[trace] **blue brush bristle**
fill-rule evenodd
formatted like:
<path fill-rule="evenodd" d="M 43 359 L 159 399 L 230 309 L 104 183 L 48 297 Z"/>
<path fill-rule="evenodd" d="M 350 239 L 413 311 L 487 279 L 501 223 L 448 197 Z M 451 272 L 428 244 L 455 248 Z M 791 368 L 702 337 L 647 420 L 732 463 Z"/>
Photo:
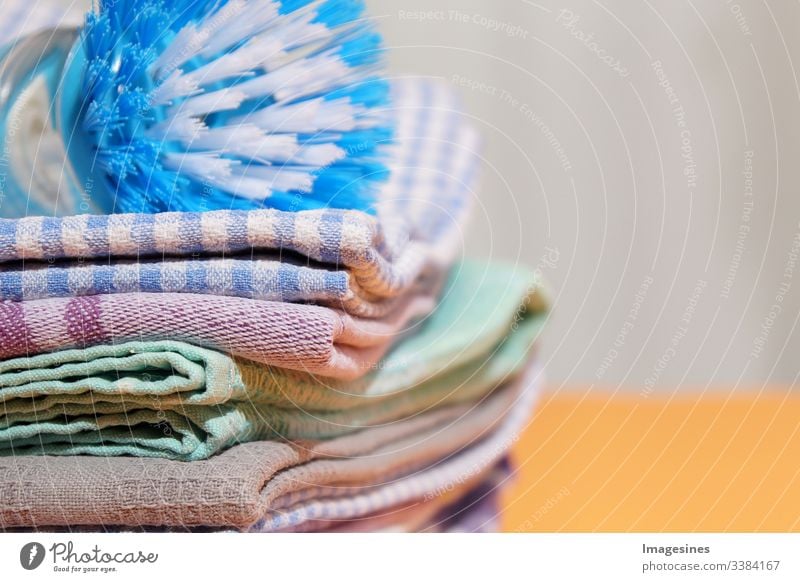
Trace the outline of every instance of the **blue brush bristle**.
<path fill-rule="evenodd" d="M 324 207 L 371 209 L 380 183 L 388 176 L 382 154 L 394 135 L 391 121 L 384 113 L 390 100 L 388 82 L 381 77 L 382 40 L 364 16 L 364 2 L 360 0 L 109 0 L 99 2 L 96 12 L 88 15 L 81 41 L 87 64 L 83 73 L 79 123 L 93 149 L 92 175 L 100 174 L 115 212 L 148 212 L 270 207 L 295 210 Z"/>
<path fill-rule="evenodd" d="M 327 0 L 322 2 L 319 8 L 317 18 L 313 21 L 322 23 L 331 28 L 355 21 L 361 17 L 365 9 L 363 1 L 354 0 L 346 2 L 342 2 L 335 0 Z"/>
<path fill-rule="evenodd" d="M 343 42 L 339 53 L 345 62 L 352 67 L 357 67 L 363 65 L 377 63 L 381 57 L 381 46 L 382 40 L 380 36 L 373 32 L 368 32 L 356 35 L 350 40 Z"/>

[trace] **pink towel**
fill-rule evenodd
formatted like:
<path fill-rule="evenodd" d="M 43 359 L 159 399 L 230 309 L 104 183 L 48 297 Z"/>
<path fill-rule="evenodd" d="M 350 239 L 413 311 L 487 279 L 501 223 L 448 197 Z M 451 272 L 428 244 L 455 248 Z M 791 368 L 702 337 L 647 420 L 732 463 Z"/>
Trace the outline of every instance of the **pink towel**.
<path fill-rule="evenodd" d="M 435 293 L 415 294 L 402 299 L 395 311 L 381 319 L 361 319 L 330 308 L 218 296 L 183 294 L 147 294 L 143 293 L 48 299 L 25 302 L 0 302 L 0 359 L 24 356 L 60 349 L 130 341 L 178 340 L 207 347 L 268 365 L 298 370 L 334 378 L 353 379 L 368 373 L 395 339 L 410 329 L 414 321 L 432 311 L 435 305 Z"/>

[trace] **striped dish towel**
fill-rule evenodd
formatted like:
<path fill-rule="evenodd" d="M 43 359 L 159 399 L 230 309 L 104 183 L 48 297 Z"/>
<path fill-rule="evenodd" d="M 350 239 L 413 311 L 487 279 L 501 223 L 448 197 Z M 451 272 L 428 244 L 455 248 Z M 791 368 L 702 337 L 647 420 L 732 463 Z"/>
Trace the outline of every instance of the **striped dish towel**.
<path fill-rule="evenodd" d="M 205 347 L 268 365 L 302 371 L 322 376 L 350 380 L 366 375 L 399 337 L 418 330 L 435 307 L 438 288 L 434 288 L 427 294 L 415 294 L 405 297 L 397 310 L 382 319 L 360 319 L 324 307 L 201 295 L 159 294 L 130 294 L 0 303 L 0 360 L 59 350 L 133 341 L 176 340 Z M 491 306 L 504 294 L 513 294 L 516 267 L 495 267 L 476 264 L 455 270 L 450 277 L 451 283 L 445 293 L 457 298 L 447 303 L 457 310 L 481 297 Z M 532 283 L 519 306 L 542 311 L 546 305 L 538 284 Z"/>
<path fill-rule="evenodd" d="M 132 341 L 176 340 L 209 348 L 264 364 L 342 379 L 352 379 L 362 376 L 378 361 L 397 338 L 411 329 L 415 322 L 432 311 L 436 303 L 434 288 L 429 294 L 414 294 L 404 299 L 397 310 L 382 319 L 360 319 L 323 307 L 215 296 L 165 293 L 159 294 L 125 294 L 16 302 L 0 302 L 0 360 L 58 350 Z"/>
<path fill-rule="evenodd" d="M 0 299 L 21 300 L 137 292 L 201 293 L 283 301 L 313 301 L 336 305 L 363 316 L 378 316 L 388 310 L 380 301 L 407 292 L 426 270 L 440 270 L 450 264 L 458 253 L 475 186 L 479 144 L 476 132 L 464 122 L 455 93 L 443 84 L 428 80 L 401 80 L 393 83 L 399 107 L 394 169 L 380 196 L 375 216 L 360 211 L 324 210 L 290 212 L 273 210 L 111 215 L 0 219 Z M 272 260 L 259 258 L 271 254 Z"/>
<path fill-rule="evenodd" d="M 62 351 L 0 362 L 0 454 L 75 454 L 148 456 L 188 460 L 203 459 L 235 443 L 268 438 L 307 439 L 329 438 L 414 415 L 434 407 L 478 400 L 523 370 L 543 323 L 543 313 L 517 314 L 534 279 L 496 268 L 487 274 L 487 283 L 479 283 L 480 269 L 474 268 L 473 276 L 462 274 L 440 307 L 418 333 L 404 340 L 366 376 L 352 383 L 332 382 L 262 366 L 180 342 L 131 343 Z"/>
<path fill-rule="evenodd" d="M 416 500 L 383 509 L 369 515 L 352 518 L 310 520 L 291 530 L 302 531 L 336 533 L 348 532 L 379 533 L 396 533 L 431 532 L 444 533 L 488 533 L 500 531 L 499 518 L 502 506 L 500 493 L 510 477 L 510 468 L 505 458 L 489 471 L 485 478 L 477 484 L 455 485 L 447 492 L 429 500 Z"/>

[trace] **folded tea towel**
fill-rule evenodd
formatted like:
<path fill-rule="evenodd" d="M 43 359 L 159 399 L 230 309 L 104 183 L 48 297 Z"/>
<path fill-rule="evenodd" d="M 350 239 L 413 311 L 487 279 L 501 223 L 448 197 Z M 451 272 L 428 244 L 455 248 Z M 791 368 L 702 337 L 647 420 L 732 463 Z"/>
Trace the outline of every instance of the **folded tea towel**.
<path fill-rule="evenodd" d="M 213 296 L 169 294 L 108 295 L 62 299 L 49 299 L 26 302 L 0 302 L 0 358 L 6 359 L 68 348 L 132 341 L 153 341 L 169 339 L 200 345 L 262 363 L 336 378 L 351 379 L 366 375 L 399 335 L 421 325 L 409 323 L 433 310 L 434 295 L 412 295 L 403 299 L 396 310 L 386 317 L 374 320 L 357 318 L 323 307 Z M 462 304 L 469 304 L 481 282 L 470 269 L 461 276 L 457 270 L 451 277 L 453 281 L 447 293 L 456 295 Z M 539 294 L 532 293 L 533 300 L 539 300 Z"/>
<path fill-rule="evenodd" d="M 502 504 L 496 482 L 496 470 L 487 475 L 486 479 L 475 486 L 465 485 L 454 487 L 452 491 L 428 501 L 414 501 L 388 508 L 366 516 L 349 519 L 332 519 L 310 520 L 282 532 L 370 533 L 455 532 L 459 533 L 492 532 L 500 531 L 499 517 L 501 513 Z M 170 527 L 101 525 L 85 526 L 73 526 L 49 526 L 4 528 L 9 532 L 27 532 L 31 531 L 60 533 L 115 532 L 232 532 L 230 528 L 206 527 Z"/>
<path fill-rule="evenodd" d="M 374 514 L 354 519 L 341 519 L 311 520 L 295 528 L 284 531 L 301 532 L 352 533 L 410 533 L 422 531 L 431 524 L 441 510 L 446 508 L 449 500 L 442 498 L 428 503 L 414 502 L 392 507 Z"/>
<path fill-rule="evenodd" d="M 0 450 L 5 454 L 128 454 L 185 459 L 204 458 L 233 443 L 262 438 L 325 438 L 410 415 L 433 406 L 479 398 L 521 369 L 539 332 L 543 316 L 532 311 L 517 315 L 529 289 L 535 289 L 533 278 L 510 268 L 492 267 L 491 274 L 480 287 L 467 286 L 473 300 L 465 304 L 458 292 L 451 292 L 419 332 L 401 343 L 367 376 L 352 383 L 332 382 L 232 359 L 223 354 L 181 343 L 124 344 L 58 352 L 0 363 L 0 401 L 4 404 L 0 418 Z M 478 280 L 484 270 L 477 264 L 463 265 L 460 281 Z"/>
<path fill-rule="evenodd" d="M 89 454 L 105 456 L 123 454 L 192 460 L 205 458 L 233 444 L 261 439 L 292 439 L 329 438 L 364 428 L 396 421 L 435 407 L 479 399 L 503 381 L 518 372 L 530 343 L 508 341 L 503 348 L 477 369 L 473 364 L 431 380 L 413 389 L 401 392 L 376 402 L 345 410 L 317 411 L 260 404 L 246 401 L 208 406 L 179 406 L 172 409 L 143 408 L 129 402 L 96 402 L 92 404 L 66 404 L 42 405 L 25 400 L 6 403 L 0 416 L 0 455 L 41 454 Z M 143 405 L 158 406 L 157 396 Z"/>
<path fill-rule="evenodd" d="M 367 516 L 351 519 L 311 520 L 290 531 L 303 531 L 387 533 L 423 532 L 430 533 L 488 533 L 501 531 L 500 517 L 502 510 L 501 493 L 509 475 L 507 464 L 504 460 L 487 473 L 485 478 L 476 485 L 459 485 L 433 499 L 417 500 L 388 508 Z"/>
<path fill-rule="evenodd" d="M 506 389 L 500 390 L 479 406 L 460 405 L 441 408 L 403 421 L 323 442 L 286 442 L 264 441 L 241 444 L 207 460 L 192 462 L 126 457 L 86 457 L 17 456 L 0 458 L 0 528 L 95 525 L 99 526 L 222 527 L 246 529 L 258 524 L 261 530 L 283 522 L 268 511 L 293 491 L 343 484 L 346 488 L 356 483 L 379 483 L 378 490 L 401 471 L 419 475 L 420 467 L 428 466 L 435 472 L 463 458 L 470 466 L 455 468 L 463 473 L 447 475 L 465 482 L 509 446 L 526 417 L 538 383 L 538 369 Z M 445 462 L 436 463 L 471 444 L 473 445 Z M 380 510 L 375 504 L 364 507 L 364 514 Z M 278 513 L 287 517 L 298 507 Z M 481 446 L 479 455 L 470 452 Z M 392 503 L 402 502 L 399 496 Z"/>
<path fill-rule="evenodd" d="M 114 260 L 113 264 L 97 264 L 73 261 L 65 265 L 31 262 L 0 265 L 0 298 L 13 301 L 39 299 L 51 297 L 70 297 L 109 294 L 141 293 L 184 293 L 216 295 L 275 301 L 317 304 L 339 309 L 355 316 L 372 318 L 383 317 L 396 308 L 401 296 L 381 297 L 363 290 L 347 271 L 324 265 L 307 266 L 287 255 L 281 260 L 262 256 L 235 258 L 151 258 Z M 413 282 L 410 277 L 404 293 L 414 293 L 417 287 L 425 287 L 440 268 L 426 267 Z"/>
<path fill-rule="evenodd" d="M 367 516 L 350 519 L 332 519 L 310 520 L 281 532 L 344 533 L 413 533 L 417 532 L 458 533 L 487 533 L 500 531 L 499 518 L 502 506 L 499 492 L 495 491 L 475 502 L 470 501 L 467 507 L 466 500 L 474 497 L 476 491 L 484 491 L 492 479 L 490 474 L 486 481 L 474 486 L 462 486 L 454 488 L 452 492 L 429 501 L 414 501 L 386 509 Z M 206 532 L 237 532 L 231 528 L 201 527 L 106 526 L 73 525 L 69 526 L 52 526 L 0 528 L 0 531 L 20 533 L 34 531 L 42 533 L 88 533 L 103 532 L 107 533 L 132 532 L 167 533 L 184 532 L 189 533 Z"/>
<path fill-rule="evenodd" d="M 366 376 L 352 382 L 332 381 L 235 359 L 225 354 L 178 342 L 131 343 L 62 351 L 0 362 L 0 454 L 91 454 L 104 456 L 124 454 L 191 460 L 205 458 L 235 443 L 268 438 L 309 439 L 329 438 L 369 426 L 394 421 L 436 406 L 476 400 L 521 371 L 527 361 L 545 316 L 531 309 L 520 315 L 519 308 L 530 299 L 529 291 L 536 288 L 534 275 L 509 267 L 489 266 L 489 276 L 477 287 L 467 284 L 471 302 L 457 291 L 450 292 L 418 333 L 401 342 Z M 463 265 L 457 280 L 468 283 L 487 275 L 487 266 L 471 263 Z"/>
<path fill-rule="evenodd" d="M 342 312 L 322 307 L 216 296 L 165 293 L 161 294 L 129 294 L 47 299 L 25 302 L 0 302 L 0 358 L 10 358 L 68 348 L 132 341 L 152 341 L 171 339 L 207 347 L 266 364 L 340 378 L 351 379 L 364 375 L 379 359 L 394 340 L 409 329 L 411 322 L 429 313 L 435 306 L 434 294 L 408 296 L 400 303 L 397 310 L 381 319 L 355 318 Z"/>
<path fill-rule="evenodd" d="M 454 524 L 461 519 L 453 517 L 457 512 L 461 516 L 468 516 L 475 509 L 479 509 L 478 504 L 473 504 L 469 507 L 463 504 L 474 497 L 476 490 L 483 491 L 488 486 L 487 481 L 493 479 L 493 472 L 486 479 L 477 485 L 460 485 L 455 487 L 448 493 L 427 501 L 417 500 L 393 506 L 368 515 L 351 519 L 330 519 L 310 520 L 295 527 L 281 531 L 304 532 L 324 532 L 353 533 L 358 532 L 373 533 L 440 532 L 447 531 L 446 522 Z"/>
<path fill-rule="evenodd" d="M 458 252 L 476 178 L 478 140 L 476 132 L 464 122 L 455 93 L 443 82 L 414 79 L 394 82 L 400 103 L 396 168 L 382 191 L 374 216 L 360 211 L 322 210 L 292 212 L 273 210 L 51 217 L 29 217 L 15 220 L 0 219 L 0 294 L 0 299 L 22 300 L 116 293 L 145 292 L 200 293 L 285 301 L 313 301 L 333 304 L 363 315 L 370 315 L 370 304 L 405 293 L 425 271 L 446 268 Z M 267 253 L 280 254 L 277 261 L 249 261 Z"/>
<path fill-rule="evenodd" d="M 537 395 L 536 389 L 541 372 L 535 364 L 515 382 L 514 402 L 507 409 L 507 413 L 491 434 L 462 451 L 445 457 L 424 470 L 412 471 L 408 475 L 374 487 L 360 487 L 358 492 L 351 489 L 338 489 L 338 495 L 319 499 L 320 495 L 302 495 L 300 499 L 288 506 L 278 498 L 275 503 L 280 509 L 274 507 L 250 529 L 254 531 L 277 531 L 294 527 L 308 520 L 354 518 L 383 510 L 415 499 L 429 501 L 447 493 L 457 486 L 480 481 L 507 453 L 529 420 L 532 407 Z M 294 501 L 295 492 L 288 497 Z"/>

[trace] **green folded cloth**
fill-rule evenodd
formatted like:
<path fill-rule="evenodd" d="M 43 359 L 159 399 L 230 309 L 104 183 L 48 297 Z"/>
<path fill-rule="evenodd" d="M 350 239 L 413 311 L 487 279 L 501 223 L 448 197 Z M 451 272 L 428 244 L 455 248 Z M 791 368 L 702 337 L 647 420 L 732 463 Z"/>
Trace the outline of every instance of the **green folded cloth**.
<path fill-rule="evenodd" d="M 0 454 L 57 454 L 132 455 L 187 460 L 203 459 L 238 442 L 268 439 L 324 439 L 409 417 L 433 407 L 478 400 L 524 369 L 544 319 L 544 301 L 534 274 L 517 267 L 464 263 L 454 270 L 437 311 L 408 331 L 407 335 L 370 373 L 356 381 L 344 382 L 257 364 L 193 345 L 174 341 L 140 342 L 68 350 L 0 362 Z"/>

